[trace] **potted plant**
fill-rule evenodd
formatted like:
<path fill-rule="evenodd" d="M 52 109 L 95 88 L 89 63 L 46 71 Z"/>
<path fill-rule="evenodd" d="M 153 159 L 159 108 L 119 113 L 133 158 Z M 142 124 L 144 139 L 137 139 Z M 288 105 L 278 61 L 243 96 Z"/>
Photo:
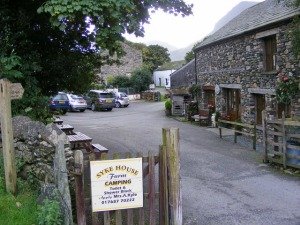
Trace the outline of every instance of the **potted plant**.
<path fill-rule="evenodd" d="M 172 103 L 171 99 L 167 99 L 165 102 L 165 112 L 166 116 L 171 116 L 172 112 L 171 114 L 172 107 Z"/>

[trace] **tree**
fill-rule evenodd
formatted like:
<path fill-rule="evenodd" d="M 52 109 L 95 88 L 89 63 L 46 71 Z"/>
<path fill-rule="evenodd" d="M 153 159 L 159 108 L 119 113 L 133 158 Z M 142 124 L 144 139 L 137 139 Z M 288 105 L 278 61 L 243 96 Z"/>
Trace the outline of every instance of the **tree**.
<path fill-rule="evenodd" d="M 196 42 L 198 43 L 195 43 L 192 49 L 190 50 L 192 51 L 187 52 L 185 56 L 185 60 L 187 63 L 194 59 L 195 55 L 194 57 L 194 52 L 195 48 L 199 45 L 200 42 Z"/>
<path fill-rule="evenodd" d="M 2 64 L 9 62 L 1 59 L 9 59 L 12 57 L 20 62 L 14 65 L 14 71 L 8 76 L 16 78 L 24 83 L 24 77 L 29 76 L 39 81 L 39 85 L 44 94 L 48 94 L 62 89 L 66 90 L 82 92 L 93 78 L 93 70 L 101 61 L 99 52 L 103 49 L 108 49 L 111 54 L 115 53 L 120 54 L 121 50 L 119 41 L 123 40 L 122 34 L 126 32 L 133 33 L 138 36 L 143 36 L 144 33 L 143 24 L 148 22 L 150 17 L 148 10 L 155 10 L 160 8 L 169 13 L 176 14 L 181 14 L 183 16 L 191 14 L 192 5 L 185 4 L 183 0 L 151 0 L 147 1 L 115 0 L 104 0 L 100 1 L 94 0 L 38 0 L 32 1 L 2 0 L 0 11 L 0 55 Z M 1 66 L 1 68 L 7 68 L 7 64 Z M 93 26 L 93 30 L 89 29 Z"/>
<path fill-rule="evenodd" d="M 151 71 L 147 68 L 143 67 L 145 68 L 136 69 L 138 70 L 133 71 L 132 75 L 130 79 L 132 87 L 133 87 L 136 92 L 141 92 L 147 90 L 148 90 L 150 83 L 151 85 L 152 79 L 152 75 Z"/>
<path fill-rule="evenodd" d="M 108 84 L 108 85 L 112 85 L 114 87 L 129 87 L 131 86 L 131 82 L 129 77 L 122 75 L 117 76 L 113 77 L 109 83 Z"/>
<path fill-rule="evenodd" d="M 151 72 L 152 72 L 156 69 L 161 65 L 167 62 L 170 62 L 171 60 L 169 54 L 168 49 L 158 45 L 150 45 L 146 47 L 148 48 L 144 48 L 142 52 L 143 59 L 143 63 L 148 67 Z"/>

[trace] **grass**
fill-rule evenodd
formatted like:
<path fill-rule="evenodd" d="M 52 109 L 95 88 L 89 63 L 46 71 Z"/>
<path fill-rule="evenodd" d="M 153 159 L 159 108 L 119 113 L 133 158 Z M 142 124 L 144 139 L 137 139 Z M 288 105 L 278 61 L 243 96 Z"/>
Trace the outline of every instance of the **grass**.
<path fill-rule="evenodd" d="M 15 197 L 11 194 L 6 192 L 5 183 L 3 163 L 3 157 L 0 151 L 0 224 L 11 225 L 30 225 L 37 224 L 37 193 L 31 190 L 28 183 L 25 182 L 18 179 L 18 193 Z"/>

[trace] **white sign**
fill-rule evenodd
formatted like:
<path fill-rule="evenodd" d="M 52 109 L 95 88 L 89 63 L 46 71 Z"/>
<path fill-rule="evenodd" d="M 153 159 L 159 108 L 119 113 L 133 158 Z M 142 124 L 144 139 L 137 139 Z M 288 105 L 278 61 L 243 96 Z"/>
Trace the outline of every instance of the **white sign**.
<path fill-rule="evenodd" d="M 143 181 L 142 158 L 131 158 L 127 159 L 110 160 L 96 161 L 90 161 L 91 175 L 92 206 L 93 212 L 115 210 L 121 209 L 136 208 L 143 207 Z"/>

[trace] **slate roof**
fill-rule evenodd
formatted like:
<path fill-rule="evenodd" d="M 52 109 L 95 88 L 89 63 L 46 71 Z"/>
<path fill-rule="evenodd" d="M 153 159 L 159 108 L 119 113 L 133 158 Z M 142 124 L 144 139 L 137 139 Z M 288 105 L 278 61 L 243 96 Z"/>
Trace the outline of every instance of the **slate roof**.
<path fill-rule="evenodd" d="M 289 19 L 296 15 L 300 15 L 300 8 L 295 8 L 291 6 L 286 2 L 291 2 L 291 0 L 286 1 L 280 0 L 267 0 L 257 4 L 247 9 L 242 12 L 236 17 L 230 21 L 224 26 L 211 35 L 206 38 L 199 44 L 195 50 L 196 51 L 200 48 L 222 40 L 236 36 L 241 35 L 248 32 L 271 24 Z"/>

